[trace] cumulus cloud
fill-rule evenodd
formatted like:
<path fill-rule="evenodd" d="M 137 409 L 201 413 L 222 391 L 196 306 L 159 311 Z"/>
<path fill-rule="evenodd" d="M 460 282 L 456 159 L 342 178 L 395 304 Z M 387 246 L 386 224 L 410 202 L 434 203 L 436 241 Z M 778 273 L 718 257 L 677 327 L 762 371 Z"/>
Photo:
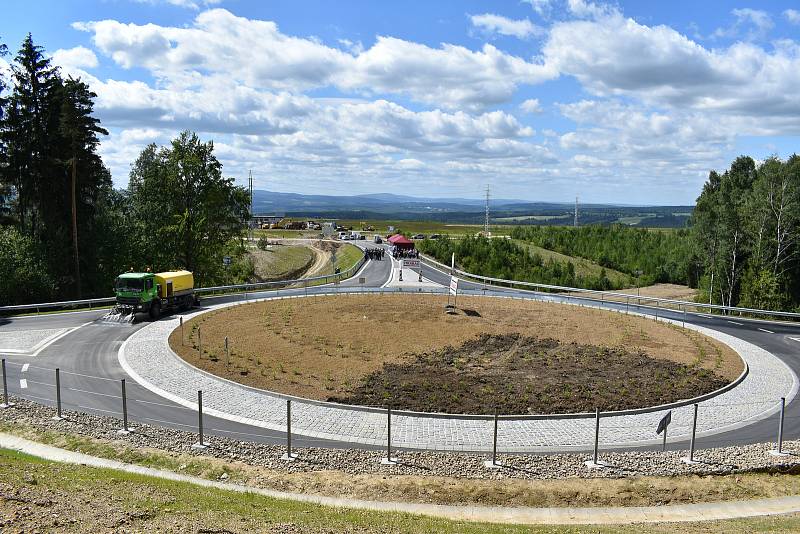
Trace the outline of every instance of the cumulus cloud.
<path fill-rule="evenodd" d="M 800 25 L 800 11 L 793 9 L 788 9 L 783 12 L 784 17 L 792 24 L 796 25 Z"/>
<path fill-rule="evenodd" d="M 757 117 L 797 115 L 800 111 L 800 96 L 794 89 L 800 81 L 800 54 L 795 43 L 776 44 L 772 53 L 749 43 L 737 43 L 725 49 L 708 50 L 669 27 L 663 26 L 648 27 L 616 14 L 593 21 L 569 21 L 554 25 L 544 49 L 545 61 L 555 70 L 575 76 L 587 89 L 599 96 L 627 95 L 638 98 L 647 103 Z"/>
<path fill-rule="evenodd" d="M 203 6 L 210 6 L 220 4 L 223 0 L 148 0 L 133 0 L 137 3 L 154 5 L 163 4 L 167 4 L 179 7 L 187 8 L 195 10 L 199 10 Z"/>
<path fill-rule="evenodd" d="M 536 13 L 545 18 L 549 17 L 552 8 L 553 0 L 522 0 L 524 4 L 527 3 L 531 5 L 531 7 Z"/>
<path fill-rule="evenodd" d="M 520 108 L 523 112 L 528 113 L 535 114 L 542 113 L 543 109 L 538 99 L 527 99 L 520 104 Z"/>
<path fill-rule="evenodd" d="M 270 177 L 270 188 L 296 190 L 297 176 L 309 187 L 348 183 L 346 192 L 373 190 L 376 184 L 403 179 L 411 187 L 457 189 L 485 182 L 485 175 L 500 176 L 525 192 L 545 183 L 552 192 L 601 179 L 609 195 L 629 191 L 631 182 L 670 192 L 658 198 L 680 198 L 697 189 L 710 168 L 724 167 L 739 135 L 800 135 L 800 97 L 795 89 L 800 81 L 800 46 L 790 39 L 777 40 L 767 49 L 749 41 L 709 49 L 667 26 L 649 26 L 623 16 L 616 6 L 579 0 L 531 1 L 533 10 L 545 17 L 558 6 L 560 19 L 547 30 L 543 46 L 526 57 L 514 56 L 489 43 L 476 49 L 454 44 L 429 45 L 389 36 L 377 36 L 366 44 L 344 38 L 329 44 L 313 38 L 284 34 L 274 22 L 242 18 L 222 9 L 200 12 L 188 26 L 132 24 L 111 20 L 74 24 L 90 34 L 96 51 L 126 69 L 146 69 L 155 81 L 99 79 L 86 73 L 97 66 L 97 56 L 85 47 L 55 52 L 53 61 L 84 76 L 98 96 L 96 112 L 112 132 L 101 149 L 116 178 L 124 177 L 137 153 L 149 140 L 165 143 L 178 131 L 188 127 L 213 140 L 228 173 L 245 175 L 249 167 Z M 541 131 L 542 141 L 514 115 L 543 112 L 538 98 L 528 99 L 512 110 L 502 111 L 523 86 L 545 83 L 561 76 L 573 76 L 591 97 L 554 106 L 573 126 Z M 523 38 L 533 35 L 525 22 L 484 13 L 469 18 L 474 27 Z M 734 12 L 742 21 L 741 33 L 768 27 L 753 9 Z M 325 98 L 311 97 L 322 87 Z"/>
<path fill-rule="evenodd" d="M 772 19 L 768 13 L 764 11 L 747 8 L 738 8 L 731 11 L 736 21 L 730 26 L 726 28 L 719 28 L 712 33 L 712 38 L 737 38 L 741 37 L 748 41 L 756 40 L 765 38 L 774 25 Z"/>
<path fill-rule="evenodd" d="M 618 13 L 617 9 L 607 4 L 591 2 L 584 0 L 567 0 L 567 5 L 569 10 L 574 16 L 582 18 L 601 18 L 613 14 Z"/>
<path fill-rule="evenodd" d="M 499 15 L 488 13 L 477 15 L 471 15 L 470 19 L 473 26 L 481 29 L 490 34 L 498 34 L 508 36 L 512 36 L 521 39 L 526 39 L 537 36 L 543 35 L 546 31 L 545 29 L 532 23 L 529 19 L 514 20 Z"/>
<path fill-rule="evenodd" d="M 81 76 L 85 74 L 85 69 L 95 68 L 98 64 L 98 60 L 94 52 L 89 49 L 82 46 L 78 46 L 70 49 L 60 49 L 53 53 L 52 59 L 54 64 L 60 67 L 66 73 L 75 76 Z"/>
<path fill-rule="evenodd" d="M 164 83 L 174 85 L 190 84 L 199 75 L 220 74 L 250 85 L 279 90 L 300 91 L 329 86 L 366 95 L 404 94 L 420 102 L 451 108 L 466 107 L 479 109 L 508 100 L 520 84 L 535 84 L 552 78 L 557 74 L 544 65 L 509 55 L 488 44 L 478 51 L 446 43 L 437 48 L 392 37 L 380 36 L 371 48 L 349 53 L 308 38 L 293 37 L 282 33 L 274 22 L 237 17 L 225 9 L 213 9 L 199 14 L 190 28 L 129 24 L 111 20 L 74 24 L 75 28 L 93 33 L 92 39 L 97 48 L 124 68 L 141 67 L 148 69 Z"/>

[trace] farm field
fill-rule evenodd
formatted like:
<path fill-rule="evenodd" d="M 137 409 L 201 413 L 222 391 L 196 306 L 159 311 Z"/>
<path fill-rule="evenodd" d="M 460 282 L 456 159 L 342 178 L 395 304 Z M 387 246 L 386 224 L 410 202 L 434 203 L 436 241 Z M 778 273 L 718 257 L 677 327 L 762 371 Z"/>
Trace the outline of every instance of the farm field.
<path fill-rule="evenodd" d="M 183 358 L 202 369 L 251 386 L 314 399 L 383 405 L 389 397 L 396 407 L 429 411 L 487 412 L 497 404 L 504 413 L 541 413 L 591 411 L 599 402 L 607 409 L 620 409 L 665 403 L 710 391 L 739 376 L 743 362 L 731 349 L 713 340 L 690 331 L 640 318 L 587 308 L 501 299 L 462 298 L 458 315 L 444 314 L 442 298 L 431 296 L 388 295 L 378 296 L 343 296 L 258 303 L 209 313 L 189 321 L 183 348 L 178 330 L 170 338 L 171 347 Z M 194 332 L 202 324 L 203 354 L 198 353 Z M 230 361 L 226 361 L 222 342 L 227 335 L 231 344 Z M 601 387 L 585 380 L 586 376 L 603 376 Z"/>

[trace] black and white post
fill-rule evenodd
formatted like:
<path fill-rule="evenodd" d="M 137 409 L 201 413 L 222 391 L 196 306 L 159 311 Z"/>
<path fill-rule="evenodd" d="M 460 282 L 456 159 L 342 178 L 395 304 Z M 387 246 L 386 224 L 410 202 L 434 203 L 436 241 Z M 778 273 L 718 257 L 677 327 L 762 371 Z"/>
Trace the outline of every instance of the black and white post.
<path fill-rule="evenodd" d="M 295 461 L 297 458 L 297 454 L 292 453 L 292 444 L 291 437 L 292 439 L 291 422 L 291 400 L 287 398 L 286 405 L 286 425 L 287 429 L 286 432 L 286 453 L 282 457 L 283 460 L 288 461 Z"/>
<path fill-rule="evenodd" d="M 391 406 L 387 406 L 387 453 L 385 457 L 381 459 L 381 465 L 396 465 L 398 462 L 397 458 L 392 457 L 391 430 Z"/>
<path fill-rule="evenodd" d="M 2 359 L 3 388 L 3 402 L 0 406 L 0 408 L 9 408 L 15 405 L 9 401 L 8 389 L 7 384 L 6 359 Z"/>
<path fill-rule="evenodd" d="M 484 466 L 487 468 L 494 469 L 500 468 L 503 466 L 497 460 L 498 429 L 499 414 L 497 406 L 495 409 L 493 421 L 494 422 L 493 431 L 493 438 L 492 459 L 484 462 Z"/>
<path fill-rule="evenodd" d="M 55 368 L 56 393 L 57 415 L 52 419 L 57 420 L 63 420 L 62 413 L 61 393 L 60 386 L 60 368 Z"/>
<path fill-rule="evenodd" d="M 694 459 L 694 455 L 696 443 L 696 435 L 698 412 L 698 404 L 696 403 L 692 406 L 694 407 L 693 414 L 693 421 L 689 455 L 688 457 L 682 457 L 682 462 L 688 465 L 694 465 L 700 463 Z"/>
<path fill-rule="evenodd" d="M 780 400 L 780 404 L 779 423 L 778 429 L 777 448 L 770 451 L 773 456 L 787 456 L 790 454 L 783 451 L 782 447 L 783 437 L 784 422 L 785 408 L 785 399 L 783 396 Z"/>
<path fill-rule="evenodd" d="M 131 433 L 133 429 L 129 427 L 128 422 L 127 400 L 126 389 L 126 381 L 123 377 L 121 380 L 121 392 L 122 404 L 123 424 L 123 428 L 116 432 L 121 435 L 126 435 Z"/>
<path fill-rule="evenodd" d="M 601 462 L 598 457 L 599 455 L 599 441 L 600 419 L 600 413 L 599 408 L 596 408 L 595 413 L 595 430 L 593 454 L 593 459 L 588 461 L 584 462 L 585 466 L 590 469 L 596 469 L 600 468 L 605 467 L 605 463 Z"/>
<path fill-rule="evenodd" d="M 191 446 L 194 449 L 204 449 L 209 446 L 204 442 L 203 421 L 203 409 L 202 394 L 202 390 L 198 390 L 198 429 L 199 441 Z"/>

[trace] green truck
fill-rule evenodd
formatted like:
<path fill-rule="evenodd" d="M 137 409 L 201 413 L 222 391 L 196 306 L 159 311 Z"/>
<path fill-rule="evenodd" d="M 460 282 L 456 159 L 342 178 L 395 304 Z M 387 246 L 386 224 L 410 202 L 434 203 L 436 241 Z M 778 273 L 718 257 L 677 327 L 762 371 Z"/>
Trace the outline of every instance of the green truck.
<path fill-rule="evenodd" d="M 163 310 L 170 309 L 189 310 L 196 302 L 193 284 L 193 274 L 188 271 L 172 271 L 159 273 L 137 272 L 124 273 L 118 276 L 115 283 L 116 306 L 106 319 L 132 322 L 135 314 L 140 312 L 147 313 L 153 321 L 157 319 Z"/>

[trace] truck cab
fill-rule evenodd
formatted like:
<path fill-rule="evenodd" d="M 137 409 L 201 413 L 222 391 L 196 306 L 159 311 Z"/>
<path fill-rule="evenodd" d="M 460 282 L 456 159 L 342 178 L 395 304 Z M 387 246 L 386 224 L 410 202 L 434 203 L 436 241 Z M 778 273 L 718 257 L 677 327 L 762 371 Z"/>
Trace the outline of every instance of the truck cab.
<path fill-rule="evenodd" d="M 115 281 L 115 293 L 118 312 L 125 314 L 134 314 L 138 312 L 148 313 L 152 319 L 157 319 L 163 309 L 172 308 L 189 309 L 195 302 L 192 273 L 187 271 L 174 271 L 161 273 L 133 272 L 121 274 Z"/>

